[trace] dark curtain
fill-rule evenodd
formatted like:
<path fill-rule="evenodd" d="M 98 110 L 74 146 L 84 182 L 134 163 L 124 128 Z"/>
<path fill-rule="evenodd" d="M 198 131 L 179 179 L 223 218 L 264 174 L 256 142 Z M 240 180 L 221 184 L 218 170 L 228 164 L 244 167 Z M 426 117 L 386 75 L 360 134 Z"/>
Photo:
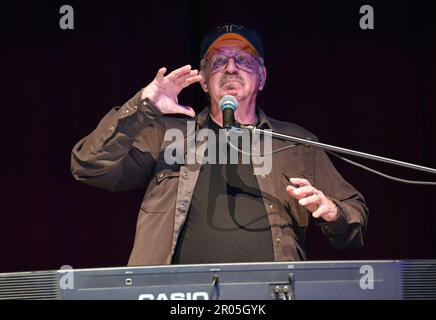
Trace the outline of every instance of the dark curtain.
<path fill-rule="evenodd" d="M 165 66 L 170 70 L 189 63 L 198 67 L 200 41 L 204 34 L 220 24 L 231 22 L 246 25 L 258 31 L 264 42 L 268 75 L 266 86 L 258 101 L 270 117 L 299 124 L 314 133 L 324 142 L 436 168 L 436 77 L 435 24 L 436 8 L 434 2 L 400 1 L 200 1 L 124 1 L 13 2 L 0 4 L 1 70 L 1 157 L 2 177 L 0 239 L 0 272 L 53 269 L 69 264 L 75 268 L 126 265 L 133 242 L 136 218 L 144 190 L 112 193 L 82 184 L 73 179 L 70 172 L 70 152 L 75 143 L 90 132 L 109 109 L 122 104 L 153 79 L 158 67 Z M 408 185 L 384 179 L 332 158 L 343 176 L 364 194 L 371 211 L 364 248 L 340 251 L 329 247 L 316 226 L 308 228 L 308 259 L 318 260 L 436 258 L 436 187 Z M 417 180 L 436 180 L 436 176 L 361 159 L 364 164 L 390 174 Z M 178 100 L 200 111 L 207 102 L 199 86 L 195 85 L 183 91 Z M 359 8 L 366 4 L 373 6 L 375 14 L 375 30 L 359 29 Z M 74 30 L 61 30 L 59 9 L 65 3 L 74 8 Z"/>

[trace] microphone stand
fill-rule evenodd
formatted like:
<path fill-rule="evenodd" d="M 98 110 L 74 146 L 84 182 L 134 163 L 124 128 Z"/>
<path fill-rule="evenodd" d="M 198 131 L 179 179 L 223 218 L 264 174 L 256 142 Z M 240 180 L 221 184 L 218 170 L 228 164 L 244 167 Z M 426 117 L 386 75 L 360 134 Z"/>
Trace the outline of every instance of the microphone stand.
<path fill-rule="evenodd" d="M 322 143 L 307 139 L 297 137 L 289 135 L 282 134 L 270 131 L 266 131 L 262 129 L 257 129 L 256 127 L 249 125 L 240 125 L 240 128 L 249 129 L 253 134 L 258 133 L 262 133 L 273 137 L 303 144 L 321 148 L 327 150 L 359 157 L 386 163 L 394 165 L 408 168 L 429 173 L 436 174 L 436 169 L 396 160 L 371 154 L 353 150 Z"/>

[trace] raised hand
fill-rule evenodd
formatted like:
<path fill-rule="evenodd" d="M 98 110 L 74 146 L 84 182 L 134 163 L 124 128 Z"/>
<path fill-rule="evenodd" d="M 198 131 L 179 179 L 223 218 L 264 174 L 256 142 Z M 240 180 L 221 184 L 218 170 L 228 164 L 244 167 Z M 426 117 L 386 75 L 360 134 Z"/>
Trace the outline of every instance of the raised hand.
<path fill-rule="evenodd" d="M 198 70 L 191 70 L 191 65 L 187 65 L 173 71 L 165 76 L 167 69 L 164 67 L 159 69 L 154 80 L 148 85 L 144 89 L 141 96 L 141 99 L 147 98 L 151 99 L 161 112 L 165 114 L 184 114 L 193 117 L 195 116 L 195 112 L 191 107 L 178 104 L 178 94 L 185 88 L 194 83 L 202 80 L 202 76 L 198 74 Z"/>
<path fill-rule="evenodd" d="M 306 207 L 312 214 L 313 218 L 321 218 L 327 221 L 335 221 L 338 217 L 338 210 L 335 204 L 327 197 L 326 197 L 322 191 L 318 190 L 314 187 L 311 184 L 308 180 L 299 178 L 290 178 L 290 182 L 294 185 L 289 185 L 285 188 L 289 195 L 298 200 L 299 205 Z"/>

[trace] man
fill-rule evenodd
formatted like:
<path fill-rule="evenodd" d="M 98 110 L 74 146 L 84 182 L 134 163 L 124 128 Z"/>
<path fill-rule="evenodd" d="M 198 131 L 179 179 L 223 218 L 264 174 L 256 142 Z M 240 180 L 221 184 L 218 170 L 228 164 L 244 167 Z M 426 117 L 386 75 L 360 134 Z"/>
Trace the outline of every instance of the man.
<path fill-rule="evenodd" d="M 314 135 L 296 125 L 268 118 L 256 103 L 257 93 L 262 90 L 266 82 L 266 72 L 262 42 L 254 31 L 239 25 L 227 24 L 206 35 L 201 44 L 201 71 L 194 70 L 188 65 L 166 74 L 166 68 L 159 69 L 154 80 L 124 105 L 109 112 L 91 134 L 77 143 L 72 152 L 72 172 L 75 178 L 88 184 L 115 191 L 136 188 L 146 188 L 138 218 L 134 245 L 128 265 L 140 265 L 182 263 L 210 263 L 268 261 L 289 261 L 306 259 L 304 240 L 310 217 L 314 218 L 331 244 L 336 247 L 362 246 L 367 217 L 367 209 L 362 196 L 340 176 L 322 150 L 301 144 L 273 154 L 271 173 L 254 176 L 252 163 L 223 164 L 201 163 L 169 163 L 165 157 L 165 150 L 170 144 L 164 133 L 171 129 L 183 130 L 184 138 L 188 139 L 187 119 L 165 116 L 169 114 L 183 114 L 195 119 L 195 135 L 200 129 L 208 128 L 217 134 L 222 126 L 222 114 L 218 103 L 224 95 L 234 96 L 239 103 L 235 116 L 236 123 L 255 126 L 259 128 L 316 140 Z M 197 81 L 210 98 L 210 106 L 196 116 L 192 108 L 178 103 L 177 97 L 181 90 Z M 272 144 L 273 151 L 286 146 L 289 142 L 273 139 Z"/>

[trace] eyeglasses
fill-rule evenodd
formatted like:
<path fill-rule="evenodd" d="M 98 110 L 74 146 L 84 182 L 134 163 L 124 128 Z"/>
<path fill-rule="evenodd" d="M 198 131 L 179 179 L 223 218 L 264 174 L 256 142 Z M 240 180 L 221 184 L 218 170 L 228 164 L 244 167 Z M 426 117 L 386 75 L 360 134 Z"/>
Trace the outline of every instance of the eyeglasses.
<path fill-rule="evenodd" d="M 238 68 L 250 72 L 256 70 L 258 63 L 258 59 L 248 53 L 244 52 L 240 52 L 233 55 L 217 54 L 213 54 L 209 59 L 208 57 L 207 62 L 212 71 L 216 71 L 222 69 L 227 66 L 229 59 L 232 58 Z"/>

